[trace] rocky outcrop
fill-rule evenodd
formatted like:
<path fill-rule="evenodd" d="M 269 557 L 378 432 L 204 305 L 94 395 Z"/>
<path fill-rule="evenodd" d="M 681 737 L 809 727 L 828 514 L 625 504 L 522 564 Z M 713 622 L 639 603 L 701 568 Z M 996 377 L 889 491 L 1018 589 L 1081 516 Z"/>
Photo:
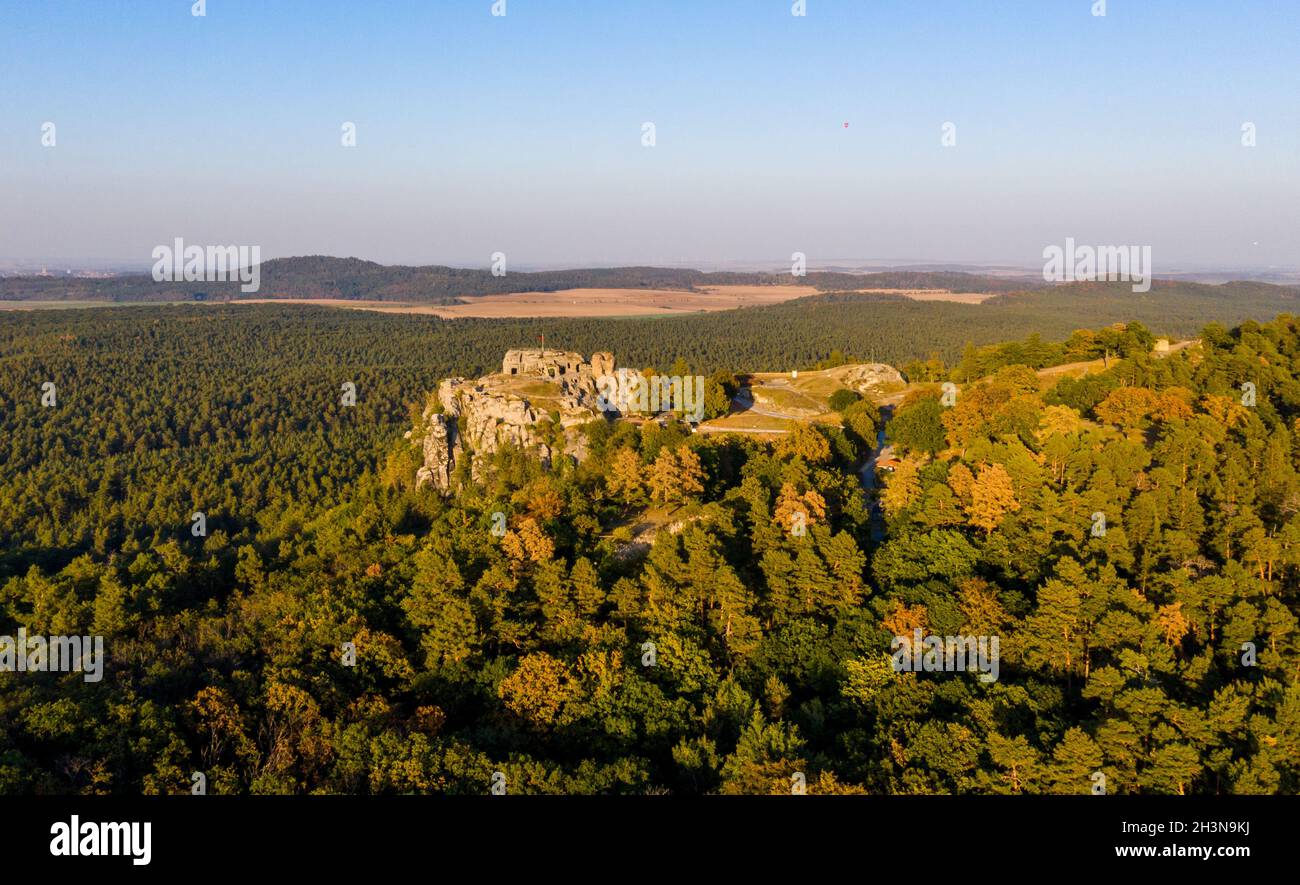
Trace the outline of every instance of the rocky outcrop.
<path fill-rule="evenodd" d="M 432 414 L 425 417 L 425 434 L 423 438 L 423 465 L 417 470 L 416 477 L 417 488 L 429 484 L 445 495 L 450 492 L 458 445 L 456 422 L 443 414 Z"/>
<path fill-rule="evenodd" d="M 495 453 L 503 444 L 512 444 L 526 449 L 541 442 L 536 433 L 536 426 L 543 416 L 526 399 L 495 389 L 487 380 L 467 381 L 462 378 L 445 379 L 439 386 L 437 395 L 444 414 L 455 418 L 464 417 L 465 441 L 472 450 L 485 454 Z"/>
<path fill-rule="evenodd" d="M 587 456 L 587 438 L 581 426 L 600 419 L 619 420 L 616 404 L 603 402 L 599 380 L 617 373 L 612 353 L 596 352 L 587 360 L 579 353 L 555 350 L 513 349 L 504 354 L 502 371 L 473 380 L 459 377 L 442 380 L 419 424 L 409 435 L 412 445 L 420 447 L 421 464 L 416 473 L 417 486 L 431 486 L 444 494 L 454 493 L 458 474 L 480 480 L 488 458 L 508 445 L 533 453 L 546 466 L 557 456 L 581 463 Z M 806 394 L 793 376 L 757 385 L 746 391 L 748 403 L 758 414 L 795 419 L 813 418 L 827 409 L 819 395 Z M 818 373 L 868 397 L 888 394 L 903 389 L 906 383 L 899 371 L 885 364 L 844 365 Z"/>
<path fill-rule="evenodd" d="M 613 371 L 613 355 L 598 352 L 589 364 L 580 354 L 559 351 L 511 350 L 504 357 L 501 373 L 473 380 L 460 377 L 444 379 L 438 386 L 436 396 L 422 416 L 421 427 L 411 434 L 412 444 L 422 446 L 422 466 L 416 471 L 417 486 L 431 485 L 445 495 L 453 491 L 455 469 L 468 457 L 471 478 L 480 479 L 485 459 L 507 445 L 533 452 L 548 466 L 555 455 L 552 422 L 557 419 L 564 432 L 560 453 L 579 462 L 587 456 L 587 439 L 578 426 L 602 418 L 596 378 Z"/>
<path fill-rule="evenodd" d="M 899 370 L 885 364 L 871 363 L 845 366 L 831 371 L 827 374 L 834 374 L 844 386 L 864 395 L 892 392 L 905 386 L 906 382 Z"/>
<path fill-rule="evenodd" d="M 597 352 L 592 354 L 590 362 L 591 372 L 597 379 L 603 376 L 614 374 L 615 366 L 613 354 L 608 352 Z"/>

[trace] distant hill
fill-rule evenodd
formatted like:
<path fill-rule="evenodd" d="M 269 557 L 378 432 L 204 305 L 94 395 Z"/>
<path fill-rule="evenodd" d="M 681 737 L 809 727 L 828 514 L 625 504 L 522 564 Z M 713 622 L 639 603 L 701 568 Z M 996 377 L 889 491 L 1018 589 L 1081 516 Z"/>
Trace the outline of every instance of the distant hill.
<path fill-rule="evenodd" d="M 824 293 L 773 306 L 657 320 L 660 330 L 674 328 L 674 341 L 698 359 L 728 353 L 722 364 L 733 365 L 730 353 L 735 338 L 751 334 L 763 339 L 792 337 L 779 349 L 782 354 L 814 362 L 835 347 L 865 359 L 888 361 L 934 351 L 952 357 L 966 343 L 987 343 L 1035 333 L 1061 339 L 1077 328 L 1093 328 L 1120 321 L 1139 321 L 1161 334 L 1194 335 L 1209 321 L 1232 325 L 1248 318 L 1300 312 L 1300 287 L 1255 282 L 1205 283 L 1156 280 L 1147 293 L 1135 293 L 1128 283 L 1076 283 L 1033 287 L 1030 280 L 947 271 L 903 271 L 873 273 L 813 272 L 797 280 Z M 779 285 L 792 283 L 790 275 L 753 272 L 704 272 L 687 269 L 632 267 L 510 273 L 496 278 L 489 271 L 438 266 L 388 266 L 358 259 L 309 256 L 264 262 L 261 290 L 243 297 L 236 283 L 156 283 L 147 275 L 123 276 L 105 280 L 34 277 L 0 278 L 0 300 L 149 302 L 170 301 L 235 301 L 246 298 L 366 300 L 450 304 L 492 294 L 586 288 L 695 290 L 714 285 Z M 992 294 L 983 304 L 921 303 L 893 294 L 863 294 L 872 289 L 939 289 Z M 527 321 L 541 331 L 589 327 L 597 332 L 582 344 L 588 350 L 606 349 L 602 342 L 613 333 L 608 320 L 577 321 L 572 325 L 551 319 Z M 634 340 L 619 341 L 617 351 L 644 358 Z M 738 350 L 734 364 L 753 368 L 759 364 L 752 353 L 742 360 Z"/>
<path fill-rule="evenodd" d="M 260 291 L 244 296 L 236 282 L 157 283 L 147 273 L 103 279 L 36 276 L 0 278 L 0 300 L 16 300 L 144 302 L 260 298 L 366 300 L 452 304 L 461 299 L 523 291 L 553 291 L 576 288 L 651 289 L 691 290 L 710 286 L 807 284 L 824 291 L 882 288 L 935 289 L 983 293 L 1003 293 L 1033 288 L 1024 280 L 950 272 L 893 272 L 862 274 L 817 271 L 796 279 L 787 274 L 716 272 L 648 267 L 600 268 L 534 272 L 511 272 L 499 278 L 488 270 L 432 266 L 390 266 L 354 258 L 311 256 L 271 260 L 262 264 Z"/>
<path fill-rule="evenodd" d="M 1300 287 L 1254 282 L 1233 282 L 1217 285 L 1155 279 L 1149 292 L 1135 294 L 1128 283 L 1070 283 L 1030 293 L 996 295 L 979 306 L 1036 316 L 1045 320 L 1054 316 L 1060 323 L 1071 322 L 1076 327 L 1093 327 L 1116 321 L 1135 319 L 1162 330 L 1191 334 L 1209 321 L 1232 325 L 1255 316 L 1273 317 L 1278 314 L 1300 312 Z"/>

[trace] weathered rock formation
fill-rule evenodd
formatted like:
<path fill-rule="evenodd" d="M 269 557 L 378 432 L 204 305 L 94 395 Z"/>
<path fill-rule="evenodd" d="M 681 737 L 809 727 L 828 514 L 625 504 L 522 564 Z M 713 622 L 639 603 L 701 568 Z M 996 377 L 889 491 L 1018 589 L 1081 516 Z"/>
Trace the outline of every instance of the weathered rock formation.
<path fill-rule="evenodd" d="M 457 435 L 457 428 L 454 418 L 449 421 L 446 415 L 426 413 L 424 417 L 423 464 L 416 472 L 417 488 L 426 484 L 431 484 L 441 492 L 446 493 L 451 489 L 452 474 L 456 461 L 456 452 L 461 449 Z"/>
<path fill-rule="evenodd" d="M 864 395 L 891 392 L 904 386 L 907 382 L 898 370 L 886 364 L 872 363 L 845 366 L 827 373 L 835 374 L 844 386 Z"/>
<path fill-rule="evenodd" d="M 422 463 L 416 474 L 417 486 L 431 485 L 445 495 L 455 490 L 458 469 L 466 470 L 473 480 L 481 479 L 486 459 L 506 446 L 513 446 L 531 452 L 548 467 L 555 457 L 567 457 L 578 463 L 587 457 L 587 439 L 580 426 L 600 419 L 619 420 L 616 404 L 602 401 L 599 379 L 616 374 L 614 355 L 598 351 L 588 361 L 579 353 L 535 348 L 507 350 L 500 371 L 474 380 L 458 377 L 443 380 L 422 416 L 420 425 L 409 434 L 412 445 L 420 446 Z M 826 409 L 816 398 L 803 395 L 792 380 L 753 386 L 750 396 L 760 414 L 784 416 L 796 419 L 813 417 Z M 859 364 L 826 369 L 823 374 L 868 397 L 900 391 L 907 383 L 897 370 L 885 364 Z"/>
<path fill-rule="evenodd" d="M 472 478 L 480 479 L 484 459 L 508 445 L 535 452 L 543 463 L 549 465 L 559 442 L 553 424 L 563 429 L 560 452 L 578 462 L 587 456 L 586 439 L 577 426 L 602 418 L 598 397 L 597 378 L 614 370 L 613 355 L 597 352 L 589 363 L 576 353 L 529 349 L 507 351 L 500 373 L 473 380 L 457 377 L 441 381 L 435 398 L 422 415 L 422 426 L 411 436 L 413 444 L 422 447 L 423 464 L 416 473 L 417 487 L 429 484 L 444 494 L 452 492 L 456 467 L 468 458 Z"/>

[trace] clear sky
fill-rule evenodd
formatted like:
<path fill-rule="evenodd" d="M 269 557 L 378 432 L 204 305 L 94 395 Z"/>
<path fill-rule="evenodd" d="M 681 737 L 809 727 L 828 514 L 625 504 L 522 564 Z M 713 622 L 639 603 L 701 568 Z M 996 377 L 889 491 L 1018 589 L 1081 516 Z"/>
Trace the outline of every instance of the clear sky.
<path fill-rule="evenodd" d="M 191 243 L 261 245 L 263 258 L 300 254 L 354 255 L 383 262 L 487 266 L 492 252 L 505 251 L 512 265 L 754 261 L 859 259 L 1040 263 L 1043 247 L 1073 237 L 1081 243 L 1151 245 L 1157 273 L 1180 266 L 1300 266 L 1300 3 L 1295 0 L 1108 0 L 1106 17 L 1094 17 L 1090 0 L 808 0 L 806 17 L 791 16 L 791 0 L 508 0 L 506 17 L 491 16 L 492 0 L 210 0 L 205 18 L 191 16 L 191 0 L 0 0 L 0 259 L 46 258 L 148 260 L 153 247 L 180 237 Z M 344 122 L 356 123 L 357 147 L 340 145 Z M 642 147 L 642 123 L 656 124 L 656 146 Z M 1255 125 L 1257 147 L 1242 147 L 1242 125 Z M 42 146 L 42 124 L 54 122 L 56 147 Z M 956 124 L 956 146 L 940 144 L 945 122 Z"/>

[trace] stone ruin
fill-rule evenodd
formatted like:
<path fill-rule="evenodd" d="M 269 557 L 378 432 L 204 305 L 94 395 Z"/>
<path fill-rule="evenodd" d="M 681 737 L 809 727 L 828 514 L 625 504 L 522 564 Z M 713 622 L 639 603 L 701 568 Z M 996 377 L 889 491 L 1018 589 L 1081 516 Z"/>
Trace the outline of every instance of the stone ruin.
<path fill-rule="evenodd" d="M 501 373 L 473 380 L 458 377 L 443 380 L 438 386 L 436 402 L 424 411 L 421 429 L 411 434 L 412 443 L 423 448 L 423 463 L 417 472 L 417 486 L 430 484 L 446 495 L 452 491 L 455 466 L 468 457 L 472 478 L 480 478 L 482 458 L 499 450 L 504 444 L 535 450 L 543 463 L 549 463 L 555 452 L 538 431 L 538 424 L 549 417 L 545 408 L 539 408 L 511 388 L 509 378 L 538 378 L 554 383 L 561 427 L 565 428 L 563 453 L 580 462 L 586 455 L 586 439 L 578 426 L 605 417 L 599 405 L 597 379 L 614 372 L 614 357 L 609 352 L 596 352 L 588 362 L 580 353 L 538 349 L 510 349 L 503 358 Z"/>
<path fill-rule="evenodd" d="M 552 351 L 539 348 L 508 350 L 503 358 L 501 374 L 512 376 L 537 376 L 555 379 L 586 375 L 596 378 L 613 372 L 614 362 L 612 354 L 605 352 L 594 353 L 589 363 L 581 354 L 574 352 Z"/>

